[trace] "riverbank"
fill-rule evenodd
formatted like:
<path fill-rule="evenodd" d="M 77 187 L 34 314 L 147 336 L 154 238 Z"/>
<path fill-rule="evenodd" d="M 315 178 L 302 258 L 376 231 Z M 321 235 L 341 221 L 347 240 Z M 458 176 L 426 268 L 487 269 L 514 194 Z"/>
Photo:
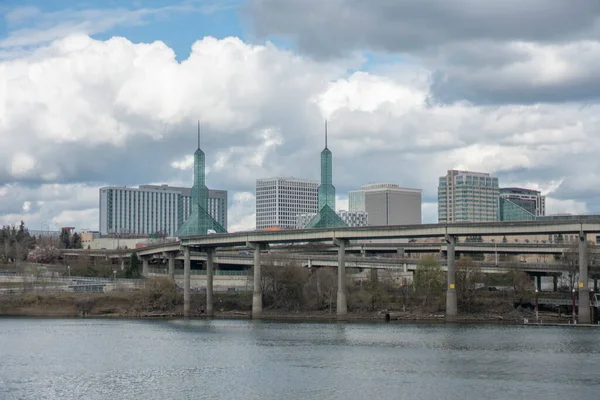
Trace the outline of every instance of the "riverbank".
<path fill-rule="evenodd" d="M 0 296 L 0 317 L 96 317 L 119 318 L 183 318 L 183 305 L 179 293 L 158 296 L 142 292 L 114 292 L 103 294 L 31 294 L 25 293 Z M 419 307 L 412 307 L 404 311 L 384 310 L 367 311 L 363 310 L 349 310 L 346 320 L 353 321 L 371 321 L 442 322 L 446 319 L 442 311 L 433 312 Z M 523 323 L 524 319 L 535 320 L 535 314 L 529 310 L 515 309 L 509 304 L 496 303 L 488 306 L 484 312 L 468 312 L 460 311 L 456 322 L 489 323 Z M 241 319 L 251 319 L 251 294 L 238 293 L 236 294 L 216 294 L 214 300 L 214 318 Z M 334 310 L 298 310 L 294 311 L 264 308 L 262 319 L 279 320 L 327 321 L 338 319 Z M 191 318 L 205 318 L 205 294 L 191 294 Z M 559 317 L 557 313 L 539 313 L 539 318 L 548 323 L 567 323 L 568 316 Z"/>

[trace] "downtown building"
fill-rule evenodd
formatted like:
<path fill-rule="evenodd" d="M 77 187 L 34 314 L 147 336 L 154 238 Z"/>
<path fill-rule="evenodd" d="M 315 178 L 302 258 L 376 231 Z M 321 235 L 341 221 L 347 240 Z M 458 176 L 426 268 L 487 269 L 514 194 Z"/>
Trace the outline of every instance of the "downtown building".
<path fill-rule="evenodd" d="M 445 176 L 439 178 L 438 191 L 438 223 L 468 222 L 489 222 L 498 220 L 499 212 L 499 193 L 498 178 L 487 173 L 453 170 L 449 170 Z"/>
<path fill-rule="evenodd" d="M 273 178 L 257 179 L 256 184 L 256 229 L 261 230 L 270 228 L 281 229 L 295 229 L 297 216 L 300 214 L 316 214 L 318 211 L 318 191 L 319 183 L 315 181 L 295 178 L 293 177 L 275 177 Z"/>
<path fill-rule="evenodd" d="M 365 212 L 368 217 L 368 226 L 404 225 L 421 224 L 422 220 L 422 191 L 418 189 L 403 188 L 396 184 L 390 183 L 379 183 L 362 186 L 361 190 L 350 191 L 348 195 L 349 201 L 349 213 Z"/>
<path fill-rule="evenodd" d="M 534 220 L 539 218 L 545 216 L 545 196 L 541 195 L 540 191 L 522 188 L 517 188 L 511 187 L 509 188 L 501 188 L 499 192 L 499 210 L 498 217 L 499 221 L 513 221 Z"/>
<path fill-rule="evenodd" d="M 99 204 L 100 218 L 100 235 L 114 234 L 147 235 L 158 233 L 174 236 L 177 231 L 189 217 L 192 212 L 192 189 L 165 185 L 142 185 L 137 188 L 130 188 L 122 186 L 110 186 L 99 188 L 100 200 Z M 227 223 L 227 190 L 208 190 L 208 213 L 226 229 Z"/>

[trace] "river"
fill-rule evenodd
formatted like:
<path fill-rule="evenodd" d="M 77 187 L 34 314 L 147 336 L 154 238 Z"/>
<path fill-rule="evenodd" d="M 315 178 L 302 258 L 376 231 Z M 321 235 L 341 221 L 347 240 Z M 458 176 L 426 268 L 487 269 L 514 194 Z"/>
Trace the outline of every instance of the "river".
<path fill-rule="evenodd" d="M 0 399 L 268 399 L 412 399 L 545 399 L 600 399 L 600 329 L 485 325 L 278 322 L 235 320 L 124 320 L 100 319 L 24 319 L 2 318 L 0 322 Z"/>

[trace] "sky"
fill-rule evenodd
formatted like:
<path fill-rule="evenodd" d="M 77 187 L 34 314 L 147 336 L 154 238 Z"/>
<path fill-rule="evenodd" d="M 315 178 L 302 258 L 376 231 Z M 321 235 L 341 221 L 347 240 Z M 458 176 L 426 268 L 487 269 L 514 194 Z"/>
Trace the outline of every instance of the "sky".
<path fill-rule="evenodd" d="M 191 186 L 193 153 L 196 148 L 196 121 L 202 121 L 202 147 L 206 155 L 208 188 L 229 190 L 229 232 L 255 228 L 255 179 L 286 175 L 318 181 L 325 119 L 328 123 L 329 147 L 333 156 L 338 209 L 347 209 L 347 193 L 369 183 L 388 182 L 423 190 L 422 222 L 437 222 L 437 182 L 450 168 L 492 173 L 502 186 L 517 186 L 540 190 L 547 196 L 547 213 L 600 213 L 600 129 L 600 2 L 596 0 L 549 1 L 545 0 L 464 0 L 424 2 L 420 0 L 382 0 L 375 2 L 352 0 L 237 0 L 37 1 L 3 0 L 0 4 L 0 226 L 24 221 L 30 229 L 55 229 L 73 225 L 79 230 L 98 230 L 99 187 L 110 185 L 166 184 Z"/>

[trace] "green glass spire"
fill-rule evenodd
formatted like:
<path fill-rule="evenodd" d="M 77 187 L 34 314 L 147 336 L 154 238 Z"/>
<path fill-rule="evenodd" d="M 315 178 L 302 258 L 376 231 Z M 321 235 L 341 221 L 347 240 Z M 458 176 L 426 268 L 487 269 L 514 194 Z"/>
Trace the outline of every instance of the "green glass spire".
<path fill-rule="evenodd" d="M 214 231 L 217 233 L 227 233 L 225 229 L 208 213 L 208 189 L 205 184 L 205 154 L 200 148 L 200 127 L 198 121 L 198 148 L 194 154 L 194 185 L 192 189 L 192 211 L 189 218 L 185 221 L 176 233 L 176 237 L 181 237 L 202 235 L 206 235 L 210 231 Z"/>
<path fill-rule="evenodd" d="M 325 147 L 321 153 L 321 183 L 318 189 L 318 204 L 319 212 L 305 228 L 344 227 L 348 225 L 335 213 L 335 188 L 332 182 L 332 154 L 327 145 L 327 121 L 325 121 Z"/>

